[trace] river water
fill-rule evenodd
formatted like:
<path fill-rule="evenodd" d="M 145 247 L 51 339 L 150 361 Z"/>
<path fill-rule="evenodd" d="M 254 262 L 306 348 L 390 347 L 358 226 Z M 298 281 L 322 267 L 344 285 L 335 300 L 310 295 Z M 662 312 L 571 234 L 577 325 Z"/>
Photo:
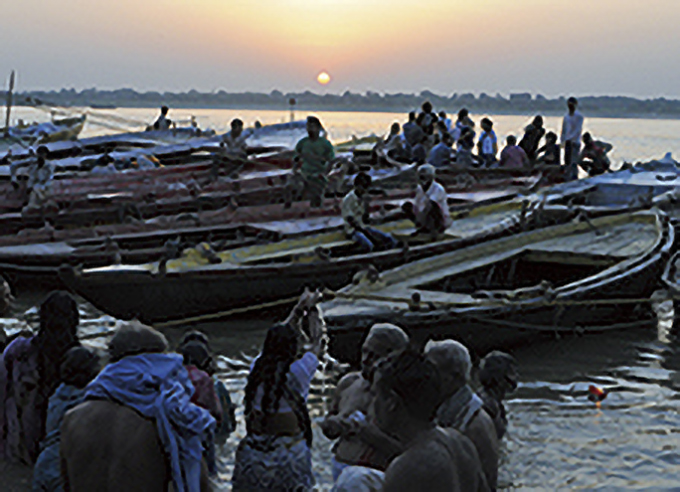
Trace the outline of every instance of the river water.
<path fill-rule="evenodd" d="M 510 425 L 503 443 L 499 485 L 500 490 L 639 489 L 667 490 L 680 488 L 680 453 L 678 449 L 680 382 L 680 354 L 672 304 L 667 301 L 656 306 L 658 324 L 620 333 L 545 341 L 513 351 L 519 363 L 520 385 L 507 403 Z M 239 427 L 219 453 L 219 490 L 228 490 L 236 445 L 245 432 L 241 402 L 250 359 L 256 354 L 273 319 L 260 318 L 256 320 L 235 320 L 203 326 L 220 358 L 221 375 L 238 406 Z M 671 150 L 680 156 L 680 122 L 663 120 L 625 120 L 588 118 L 586 125 L 596 136 L 615 145 L 614 161 L 635 161 L 658 157 Z M 336 142 L 354 135 L 381 133 L 400 115 L 385 113 L 343 113 L 321 112 L 320 116 Z M 232 117 L 241 116 L 248 125 L 257 119 L 264 123 L 282 122 L 289 114 L 280 111 L 176 110 L 170 114 L 177 119 L 195 115 L 201 126 L 224 130 Z M 331 481 L 330 444 L 314 424 L 315 438 L 313 449 L 314 467 L 320 490 L 329 490 Z M 35 307 L 45 293 L 35 293 L 20 297 L 14 316 L 0 321 L 8 334 L 35 321 Z M 327 383 L 347 369 L 341 366 L 333 366 L 315 380 L 310 405 L 313 421 L 322 417 L 331 386 Z M 117 322 L 82 301 L 81 308 L 83 334 L 109 331 Z M 152 121 L 156 111 L 148 109 L 121 109 L 96 112 L 114 114 L 132 130 L 131 123 Z M 529 118 L 518 116 L 493 116 L 499 136 L 509 132 L 518 132 Z M 29 490 L 25 484 L 31 471 L 25 469 L 7 473 L 4 490 Z M 587 399 L 588 384 L 596 384 L 610 392 L 599 409 Z M 172 344 L 176 343 L 182 332 L 175 330 L 165 332 Z M 559 118 L 547 118 L 546 127 L 559 130 Z M 25 119 L 39 119 L 34 110 L 23 110 Z M 105 347 L 106 337 L 87 342 L 101 348 Z M 86 134 L 101 134 L 102 128 L 86 127 Z"/>

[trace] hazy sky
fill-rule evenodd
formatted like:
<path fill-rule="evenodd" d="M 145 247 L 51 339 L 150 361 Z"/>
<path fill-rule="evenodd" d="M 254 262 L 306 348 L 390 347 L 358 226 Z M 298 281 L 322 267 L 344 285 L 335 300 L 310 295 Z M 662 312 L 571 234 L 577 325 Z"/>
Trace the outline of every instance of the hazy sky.
<path fill-rule="evenodd" d="M 0 31 L 0 81 L 5 81 L 12 67 L 18 71 L 17 90 L 73 88 L 112 88 L 131 87 L 139 90 L 262 91 L 331 91 L 417 92 L 426 89 L 443 94 L 468 92 L 507 93 L 527 91 L 552 96 L 567 94 L 619 95 L 680 97 L 680 0 L 70 0 L 5 0 L 2 7 L 3 24 Z M 321 69 L 330 72 L 332 82 L 323 88 L 315 80 Z"/>

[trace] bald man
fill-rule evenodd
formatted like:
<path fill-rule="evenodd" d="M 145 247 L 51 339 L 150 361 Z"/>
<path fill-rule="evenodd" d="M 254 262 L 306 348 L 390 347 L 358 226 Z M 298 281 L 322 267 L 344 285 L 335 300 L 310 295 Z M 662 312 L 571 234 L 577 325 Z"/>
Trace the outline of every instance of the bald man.
<path fill-rule="evenodd" d="M 398 443 L 391 441 L 389 436 L 383 435 L 376 426 L 365 420 L 372 397 L 370 390 L 377 361 L 394 352 L 405 349 L 409 343 L 409 337 L 401 328 L 390 324 L 376 324 L 370 330 L 362 347 L 361 371 L 347 374 L 339 381 L 327 416 L 321 424 L 322 431 L 330 439 L 338 439 L 334 447 L 333 474 L 335 481 L 344 468 L 350 465 L 360 465 L 384 470 L 389 462 L 401 449 Z"/>
<path fill-rule="evenodd" d="M 449 340 L 428 342 L 425 348 L 426 358 L 436 366 L 439 372 L 442 391 L 442 402 L 437 410 L 435 422 L 440 426 L 446 428 L 454 428 L 470 439 L 476 448 L 488 485 L 494 491 L 497 484 L 499 443 L 494 422 L 484 409 L 482 400 L 474 393 L 469 384 L 472 365 L 468 349 L 457 341 Z"/>

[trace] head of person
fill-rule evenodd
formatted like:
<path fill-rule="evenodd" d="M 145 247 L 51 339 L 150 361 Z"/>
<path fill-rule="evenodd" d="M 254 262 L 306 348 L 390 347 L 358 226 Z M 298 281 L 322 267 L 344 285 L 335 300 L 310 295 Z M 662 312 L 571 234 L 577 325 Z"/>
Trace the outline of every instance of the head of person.
<path fill-rule="evenodd" d="M 318 138 L 320 134 L 322 126 L 320 121 L 317 117 L 313 116 L 308 116 L 306 122 L 306 128 L 310 139 L 314 140 Z"/>
<path fill-rule="evenodd" d="M 164 117 L 165 116 L 168 114 L 169 108 L 167 106 L 163 105 L 161 108 L 161 113 Z"/>
<path fill-rule="evenodd" d="M 418 180 L 419 184 L 423 187 L 423 189 L 427 190 L 433 182 L 435 178 L 436 170 L 432 165 L 428 164 L 424 164 L 418 168 Z"/>
<path fill-rule="evenodd" d="M 583 134 L 582 139 L 583 143 L 587 146 L 593 143 L 593 140 L 592 135 L 588 132 L 587 132 Z"/>
<path fill-rule="evenodd" d="M 372 381 L 374 373 L 376 362 L 394 352 L 403 350 L 409 345 L 409 336 L 398 326 L 386 323 L 374 324 L 369 331 L 361 349 L 361 368 L 362 376 L 368 381 Z"/>
<path fill-rule="evenodd" d="M 70 349 L 65 355 L 59 367 L 60 378 L 63 383 L 81 389 L 85 388 L 96 376 L 100 370 L 100 357 L 95 351 L 86 347 L 78 346 Z"/>
<path fill-rule="evenodd" d="M 569 97 L 567 101 L 568 111 L 569 109 L 570 115 L 574 113 L 577 107 L 578 103 L 577 99 L 574 97 Z"/>
<path fill-rule="evenodd" d="M 466 122 L 467 119 L 469 119 L 469 113 L 468 109 L 464 108 L 460 109 L 462 110 L 459 110 L 457 118 L 459 122 Z"/>
<path fill-rule="evenodd" d="M 416 120 L 416 114 L 414 111 L 410 111 L 408 115 L 408 121 L 411 122 L 415 122 Z"/>
<path fill-rule="evenodd" d="M 431 103 L 428 101 L 426 101 L 422 103 L 421 108 L 424 113 L 430 113 L 433 111 L 433 107 Z"/>
<path fill-rule="evenodd" d="M 441 341 L 430 341 L 426 344 L 425 351 L 426 358 L 434 364 L 439 371 L 442 389 L 442 398 L 448 398 L 465 385 L 469 383 L 472 366 L 472 364 L 469 352 L 465 346 L 458 342 L 453 340 L 445 340 Z"/>
<path fill-rule="evenodd" d="M 45 145 L 41 145 L 37 148 L 36 152 L 37 156 L 45 158 L 47 158 L 48 154 L 48 149 Z"/>
<path fill-rule="evenodd" d="M 439 112 L 438 115 L 440 119 L 444 120 L 448 117 L 447 116 L 446 112 L 442 110 L 442 111 Z"/>
<path fill-rule="evenodd" d="M 493 121 L 486 117 L 481 120 L 481 128 L 485 131 L 491 131 L 493 127 Z"/>
<path fill-rule="evenodd" d="M 178 345 L 179 352 L 183 346 L 191 342 L 197 342 L 202 343 L 210 352 L 210 345 L 208 336 L 204 333 L 198 330 L 188 330 L 182 337 Z"/>
<path fill-rule="evenodd" d="M 514 146 L 517 144 L 517 140 L 515 136 L 513 135 L 508 135 L 506 139 L 507 146 Z"/>
<path fill-rule="evenodd" d="M 236 118 L 231 121 L 231 134 L 233 137 L 237 137 L 242 133 L 244 124 L 242 120 L 238 118 Z"/>
<path fill-rule="evenodd" d="M 441 399 L 441 386 L 439 374 L 437 368 L 421 354 L 415 351 L 407 349 L 389 357 L 382 362 L 377 369 L 372 388 L 374 397 L 369 411 L 379 427 L 386 432 L 398 435 L 401 429 L 410 424 L 426 425 L 432 422 L 434 418 Z"/>
<path fill-rule="evenodd" d="M 417 116 L 416 120 L 416 124 L 422 128 L 424 129 L 425 125 L 425 113 L 421 113 Z"/>
<path fill-rule="evenodd" d="M 114 363 L 119 361 L 125 357 L 134 356 L 149 353 L 166 353 L 169 347 L 167 340 L 163 334 L 152 328 L 135 320 L 124 324 L 116 331 L 109 343 L 108 348 L 110 362 Z"/>
<path fill-rule="evenodd" d="M 390 134 L 393 135 L 398 135 L 400 132 L 401 128 L 399 123 L 397 122 L 393 122 L 390 128 Z"/>
<path fill-rule="evenodd" d="M 551 131 L 547 133 L 545 137 L 547 142 L 553 144 L 557 142 L 557 134 Z"/>
<path fill-rule="evenodd" d="M 454 144 L 454 140 L 451 134 L 447 132 L 443 132 L 445 133 L 442 133 L 442 141 L 446 146 L 450 147 Z"/>
<path fill-rule="evenodd" d="M 354 189 L 357 196 L 361 197 L 367 192 L 371 185 L 372 180 L 371 176 L 363 172 L 357 174 L 354 180 Z"/>
<path fill-rule="evenodd" d="M 42 303 L 39 309 L 40 328 L 37 336 L 41 340 L 43 345 L 49 350 L 61 347 L 64 351 L 73 346 L 78 344 L 77 337 L 77 329 L 79 322 L 79 313 L 76 301 L 69 293 L 65 291 L 57 290 L 50 293 Z"/>
<path fill-rule="evenodd" d="M 517 386 L 519 377 L 515 358 L 506 353 L 498 351 L 493 351 L 483 358 L 480 363 L 479 370 L 479 381 L 482 387 L 487 390 L 502 397 L 507 393 L 514 391 Z"/>
<path fill-rule="evenodd" d="M 533 120 L 533 122 L 532 123 L 535 128 L 542 128 L 544 123 L 543 119 L 541 115 L 537 115 Z"/>
<path fill-rule="evenodd" d="M 201 370 L 208 372 L 211 364 L 211 356 L 205 344 L 200 341 L 190 341 L 181 346 L 179 351 L 183 358 L 183 362 L 185 366 L 191 365 L 196 367 Z"/>

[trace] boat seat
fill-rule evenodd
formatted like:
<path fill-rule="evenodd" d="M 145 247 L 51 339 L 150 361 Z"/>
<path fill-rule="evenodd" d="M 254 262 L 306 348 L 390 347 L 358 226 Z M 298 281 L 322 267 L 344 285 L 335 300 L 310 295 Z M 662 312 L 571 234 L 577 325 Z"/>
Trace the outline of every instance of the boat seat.
<path fill-rule="evenodd" d="M 320 247 L 326 250 L 342 247 L 350 247 L 354 243 L 350 240 L 346 239 L 332 242 L 322 243 L 315 245 L 307 245 L 303 247 L 291 249 L 286 249 L 272 253 L 268 253 L 240 258 L 236 258 L 231 254 L 228 253 L 219 255 L 221 259 L 226 262 L 235 263 L 247 264 L 264 260 L 273 260 L 278 258 L 291 257 L 306 255 L 311 256 L 316 254 L 315 250 Z"/>

